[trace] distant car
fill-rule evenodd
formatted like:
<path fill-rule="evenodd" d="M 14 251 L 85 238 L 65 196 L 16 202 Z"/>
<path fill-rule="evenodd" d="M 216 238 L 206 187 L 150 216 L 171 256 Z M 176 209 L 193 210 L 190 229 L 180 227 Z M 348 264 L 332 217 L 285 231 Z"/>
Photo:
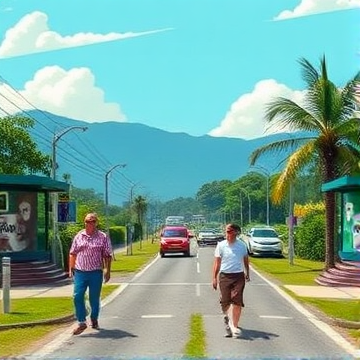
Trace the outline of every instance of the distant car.
<path fill-rule="evenodd" d="M 243 238 L 248 248 L 249 255 L 271 255 L 282 256 L 283 252 L 283 244 L 277 233 L 274 228 L 268 227 L 255 227 L 250 230 Z"/>
<path fill-rule="evenodd" d="M 225 238 L 224 234 L 219 231 L 215 229 L 203 229 L 199 231 L 197 241 L 199 246 L 204 245 L 215 245 L 220 241 L 224 240 Z"/>
<path fill-rule="evenodd" d="M 187 227 L 183 226 L 165 226 L 162 230 L 160 236 L 160 248 L 159 252 L 161 257 L 163 257 L 167 254 L 174 253 L 182 253 L 186 256 L 190 256 L 190 242 L 193 236 L 193 234 L 189 231 Z"/>

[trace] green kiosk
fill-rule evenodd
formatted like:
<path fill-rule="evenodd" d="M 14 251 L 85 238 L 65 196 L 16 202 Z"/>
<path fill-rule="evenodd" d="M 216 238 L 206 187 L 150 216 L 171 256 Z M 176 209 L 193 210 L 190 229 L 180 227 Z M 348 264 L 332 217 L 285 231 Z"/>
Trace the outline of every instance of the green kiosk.
<path fill-rule="evenodd" d="M 339 246 L 339 256 L 341 260 L 350 261 L 360 261 L 360 176 L 345 176 L 322 185 L 322 192 L 336 192 L 340 193 L 340 198 L 341 200 L 339 204 L 340 209 Z"/>

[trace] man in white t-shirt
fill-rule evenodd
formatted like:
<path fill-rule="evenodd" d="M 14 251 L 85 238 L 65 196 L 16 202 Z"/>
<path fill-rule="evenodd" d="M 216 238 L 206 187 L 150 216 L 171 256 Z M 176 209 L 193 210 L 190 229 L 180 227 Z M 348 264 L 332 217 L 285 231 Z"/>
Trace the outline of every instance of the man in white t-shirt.
<path fill-rule="evenodd" d="M 214 255 L 213 273 L 212 286 L 216 291 L 219 283 L 220 293 L 220 300 L 221 308 L 224 314 L 224 319 L 226 332 L 225 337 L 239 337 L 241 334 L 241 330 L 239 327 L 239 322 L 243 305 L 244 307 L 243 296 L 245 282 L 250 280 L 249 271 L 249 260 L 247 248 L 243 241 L 237 239 L 237 235 L 241 233 L 241 228 L 236 224 L 228 224 L 226 227 L 226 239 L 217 244 Z M 230 323 L 230 317 L 232 320 L 232 326 Z"/>

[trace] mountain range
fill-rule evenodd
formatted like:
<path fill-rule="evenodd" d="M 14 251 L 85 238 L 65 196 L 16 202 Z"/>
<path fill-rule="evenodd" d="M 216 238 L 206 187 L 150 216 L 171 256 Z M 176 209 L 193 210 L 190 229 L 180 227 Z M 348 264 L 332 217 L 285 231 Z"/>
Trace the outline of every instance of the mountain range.
<path fill-rule="evenodd" d="M 161 201 L 166 201 L 180 197 L 194 197 L 203 184 L 224 179 L 233 181 L 246 174 L 249 170 L 249 156 L 257 148 L 263 145 L 283 138 L 290 135 L 282 133 L 249 140 L 237 138 L 213 137 L 206 135 L 197 137 L 182 133 L 173 133 L 137 123 L 104 122 L 98 123 L 90 123 L 71 119 L 40 111 L 32 111 L 27 114 L 36 120 L 36 126 L 31 130 L 34 140 L 42 151 L 49 152 L 49 142 L 43 141 L 49 138 L 49 130 L 53 132 L 51 136 L 60 136 L 69 127 L 88 127 L 87 131 L 82 132 L 74 131 L 69 131 L 62 139 L 65 143 L 56 142 L 57 151 L 58 180 L 63 173 L 70 173 L 73 186 L 85 189 L 93 189 L 99 193 L 104 193 L 104 181 L 109 164 L 126 164 L 126 168 L 122 169 L 126 179 L 118 178 L 119 182 L 129 180 L 134 184 L 140 184 L 137 193 L 141 193 Z M 258 162 L 271 173 L 278 166 L 280 161 L 278 157 L 267 157 Z M 88 160 L 94 157 L 102 158 L 104 166 L 97 168 Z M 110 193 L 110 203 L 119 203 L 115 196 L 122 196 Z M 87 154 L 82 165 L 76 165 L 79 158 L 81 163 L 81 154 Z M 130 190 L 123 190 L 122 199 L 126 201 L 126 193 Z M 67 155 L 61 155 L 65 145 Z M 124 187 L 130 188 L 131 182 Z"/>

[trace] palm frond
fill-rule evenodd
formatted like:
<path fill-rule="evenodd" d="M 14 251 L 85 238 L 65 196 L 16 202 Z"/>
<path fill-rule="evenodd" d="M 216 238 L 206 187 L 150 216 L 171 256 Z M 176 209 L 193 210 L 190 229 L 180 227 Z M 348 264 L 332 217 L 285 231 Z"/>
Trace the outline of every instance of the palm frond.
<path fill-rule="evenodd" d="M 313 157 L 316 140 L 309 141 L 299 148 L 289 156 L 286 166 L 280 175 L 273 188 L 272 194 L 272 199 L 275 203 L 279 203 L 285 194 L 288 190 L 291 183 L 296 178 L 297 174 L 301 173 L 304 168 L 308 165 Z"/>
<path fill-rule="evenodd" d="M 264 154 L 275 154 L 278 158 L 282 155 L 286 156 L 286 155 L 289 150 L 292 151 L 312 139 L 316 139 L 316 137 L 311 136 L 297 137 L 289 135 L 289 139 L 280 140 L 263 146 L 257 149 L 250 155 L 249 160 L 251 166 L 255 165 L 256 161 Z"/>
<path fill-rule="evenodd" d="M 318 131 L 318 125 L 316 119 L 304 108 L 299 105 L 293 101 L 285 98 L 280 97 L 269 103 L 266 107 L 265 114 L 265 118 L 267 122 L 272 123 L 278 127 L 283 128 L 287 127 L 292 131 Z"/>
<path fill-rule="evenodd" d="M 309 61 L 304 58 L 302 58 L 298 61 L 301 66 L 301 72 L 303 80 L 306 82 L 309 87 L 316 82 L 319 78 L 319 74 L 318 72 Z"/>

